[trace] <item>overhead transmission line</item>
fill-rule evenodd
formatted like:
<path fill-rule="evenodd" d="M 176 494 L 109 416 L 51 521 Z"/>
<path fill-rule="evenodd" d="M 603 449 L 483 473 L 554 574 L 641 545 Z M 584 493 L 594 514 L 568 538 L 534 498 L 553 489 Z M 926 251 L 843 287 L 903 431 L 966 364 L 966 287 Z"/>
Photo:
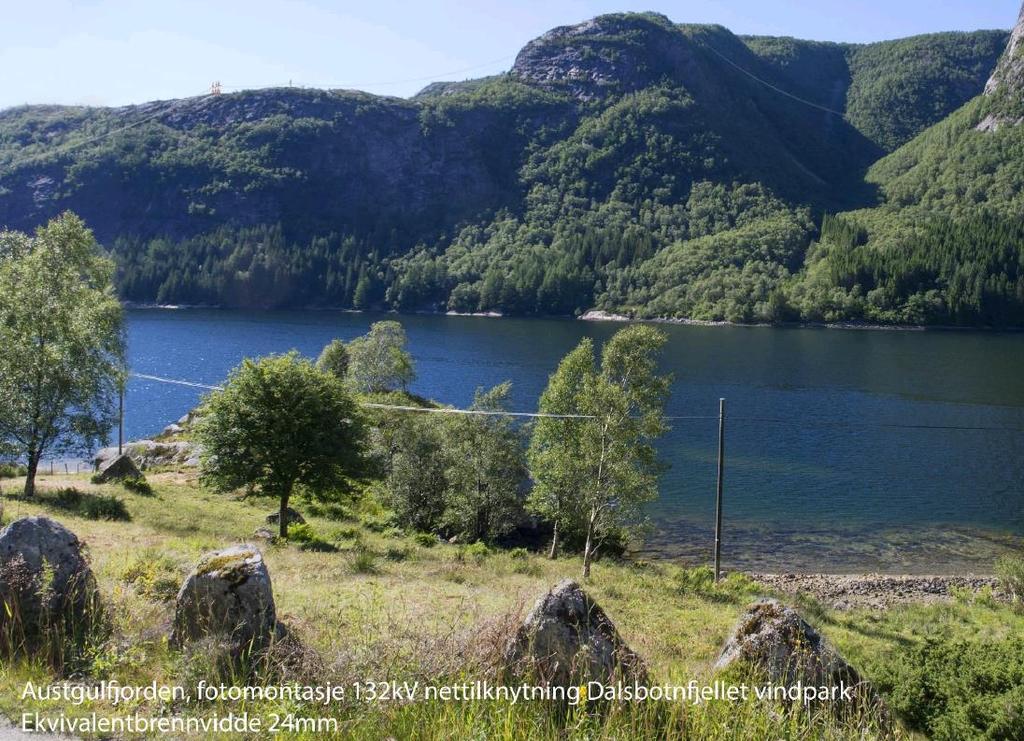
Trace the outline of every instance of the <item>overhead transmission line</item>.
<path fill-rule="evenodd" d="M 737 70 L 759 83 L 780 94 L 811 107 L 824 111 L 824 112 L 844 118 L 845 114 L 830 108 L 808 100 L 787 91 L 767 81 L 747 70 L 717 50 L 712 45 L 708 44 L 707 48 L 712 52 Z"/>
<path fill-rule="evenodd" d="M 730 422 L 742 422 L 768 424 L 785 424 L 806 427 L 906 429 L 911 430 L 937 430 L 1024 433 L 1024 428 L 995 426 L 905 424 L 876 422 L 835 422 L 750 416 L 730 416 Z M 448 407 L 421 407 L 409 405 L 396 405 L 373 402 L 362 402 L 363 407 L 415 413 L 496 416 L 522 418 L 594 419 L 594 415 L 560 414 L 533 412 L 515 412 L 500 410 L 479 410 Z M 223 390 L 223 386 L 214 385 L 131 372 L 130 376 L 140 379 L 206 390 Z M 719 415 L 665 415 L 665 421 L 703 421 L 720 420 Z"/>

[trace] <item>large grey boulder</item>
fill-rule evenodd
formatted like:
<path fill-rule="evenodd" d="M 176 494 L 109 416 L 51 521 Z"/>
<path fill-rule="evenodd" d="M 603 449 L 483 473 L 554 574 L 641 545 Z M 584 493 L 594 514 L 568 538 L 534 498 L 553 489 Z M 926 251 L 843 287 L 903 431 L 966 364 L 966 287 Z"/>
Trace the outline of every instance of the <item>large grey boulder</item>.
<path fill-rule="evenodd" d="M 105 483 L 113 481 L 123 481 L 129 479 L 137 479 L 143 477 L 141 472 L 131 457 L 125 453 L 107 461 L 100 467 L 98 472 L 93 478 L 94 482 L 99 483 Z"/>
<path fill-rule="evenodd" d="M 561 582 L 537 601 L 507 646 L 504 658 L 509 671 L 539 684 L 567 687 L 590 681 L 606 683 L 617 681 L 646 683 L 647 673 L 644 661 L 628 647 L 605 612 L 573 581 L 568 579 Z"/>
<path fill-rule="evenodd" d="M 254 652 L 267 647 L 277 632 L 278 626 L 270 576 L 260 552 L 254 545 L 234 546 L 205 554 L 186 579 L 177 596 L 172 638 L 172 643 L 179 647 L 207 638 L 215 638 L 226 643 L 234 654 Z"/>
<path fill-rule="evenodd" d="M 56 521 L 45 517 L 28 517 L 17 520 L 0 531 L 0 604 L 0 642 L 8 638 L 25 641 L 29 649 L 38 638 L 51 640 L 55 637 L 70 640 L 82 637 L 98 614 L 99 605 L 95 579 L 82 551 L 82 546 L 76 535 Z"/>
<path fill-rule="evenodd" d="M 809 624 L 794 610 L 773 599 L 765 599 L 754 604 L 743 614 L 733 632 L 724 645 L 715 665 L 716 670 L 724 669 L 738 662 L 744 662 L 765 673 L 767 679 L 773 682 L 791 685 L 801 682 L 806 686 L 859 686 L 862 680 L 855 669 Z"/>

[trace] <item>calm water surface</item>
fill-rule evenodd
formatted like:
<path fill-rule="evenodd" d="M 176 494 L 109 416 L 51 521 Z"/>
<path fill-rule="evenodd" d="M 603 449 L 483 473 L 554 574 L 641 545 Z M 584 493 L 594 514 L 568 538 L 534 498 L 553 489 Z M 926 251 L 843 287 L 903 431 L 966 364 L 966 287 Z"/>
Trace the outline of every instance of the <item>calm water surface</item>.
<path fill-rule="evenodd" d="M 1018 546 L 1024 533 L 1024 334 L 664 326 L 669 338 L 663 368 L 675 375 L 670 415 L 715 416 L 721 396 L 728 404 L 724 558 L 727 566 L 762 569 L 913 572 L 991 571 L 991 558 L 1003 548 Z M 419 373 L 413 391 L 457 406 L 470 403 L 475 388 L 511 380 L 515 410 L 535 410 L 538 396 L 561 357 L 584 336 L 605 341 L 620 325 L 562 320 L 493 319 L 438 316 L 402 316 Z M 269 312 L 133 310 L 128 315 L 131 368 L 136 372 L 216 384 L 243 358 L 293 349 L 314 357 L 331 338 L 355 338 L 383 316 L 329 312 Z M 660 500 L 649 508 L 654 527 L 645 542 L 645 552 L 695 562 L 706 562 L 712 543 L 716 463 L 717 421 L 677 420 L 660 447 L 671 468 L 662 481 Z M 132 378 L 127 395 L 127 431 L 130 439 L 152 435 L 196 405 L 202 391 Z M 932 427 L 1005 429 L 936 429 Z"/>

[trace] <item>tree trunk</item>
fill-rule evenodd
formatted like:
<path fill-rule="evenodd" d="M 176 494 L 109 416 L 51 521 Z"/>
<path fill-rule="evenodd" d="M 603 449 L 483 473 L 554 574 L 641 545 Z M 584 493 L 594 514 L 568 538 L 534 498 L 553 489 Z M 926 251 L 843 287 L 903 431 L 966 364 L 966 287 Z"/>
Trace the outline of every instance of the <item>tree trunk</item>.
<path fill-rule="evenodd" d="M 593 531 L 594 523 L 592 517 L 588 523 L 586 542 L 584 550 L 583 563 L 583 571 L 582 575 L 584 581 L 590 578 L 593 549 L 592 543 L 593 537 Z"/>
<path fill-rule="evenodd" d="M 282 539 L 287 539 L 288 523 L 288 504 L 290 496 L 290 491 L 281 494 L 279 514 L 279 534 Z"/>
<path fill-rule="evenodd" d="M 559 528 L 559 523 L 557 519 L 555 519 L 552 540 L 549 555 L 549 559 L 554 560 L 557 558 L 558 554 L 560 533 Z"/>
<path fill-rule="evenodd" d="M 39 451 L 30 451 L 28 457 L 28 462 L 26 478 L 24 489 L 24 496 L 31 499 L 35 494 L 35 482 L 40 456 Z"/>

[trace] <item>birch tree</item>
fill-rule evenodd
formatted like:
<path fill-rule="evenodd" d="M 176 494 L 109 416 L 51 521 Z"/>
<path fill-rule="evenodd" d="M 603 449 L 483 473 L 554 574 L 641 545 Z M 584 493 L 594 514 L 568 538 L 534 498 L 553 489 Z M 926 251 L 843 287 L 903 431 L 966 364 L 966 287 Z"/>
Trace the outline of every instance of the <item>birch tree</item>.
<path fill-rule="evenodd" d="M 102 254 L 91 232 L 77 216 L 67 212 L 37 230 L 33 236 L 10 231 L 0 233 L 0 440 L 27 462 L 24 496 L 33 497 L 39 463 L 45 455 L 87 454 L 96 444 L 105 442 L 116 421 L 116 397 L 124 380 L 125 348 L 123 312 L 112 285 L 113 263 Z"/>

